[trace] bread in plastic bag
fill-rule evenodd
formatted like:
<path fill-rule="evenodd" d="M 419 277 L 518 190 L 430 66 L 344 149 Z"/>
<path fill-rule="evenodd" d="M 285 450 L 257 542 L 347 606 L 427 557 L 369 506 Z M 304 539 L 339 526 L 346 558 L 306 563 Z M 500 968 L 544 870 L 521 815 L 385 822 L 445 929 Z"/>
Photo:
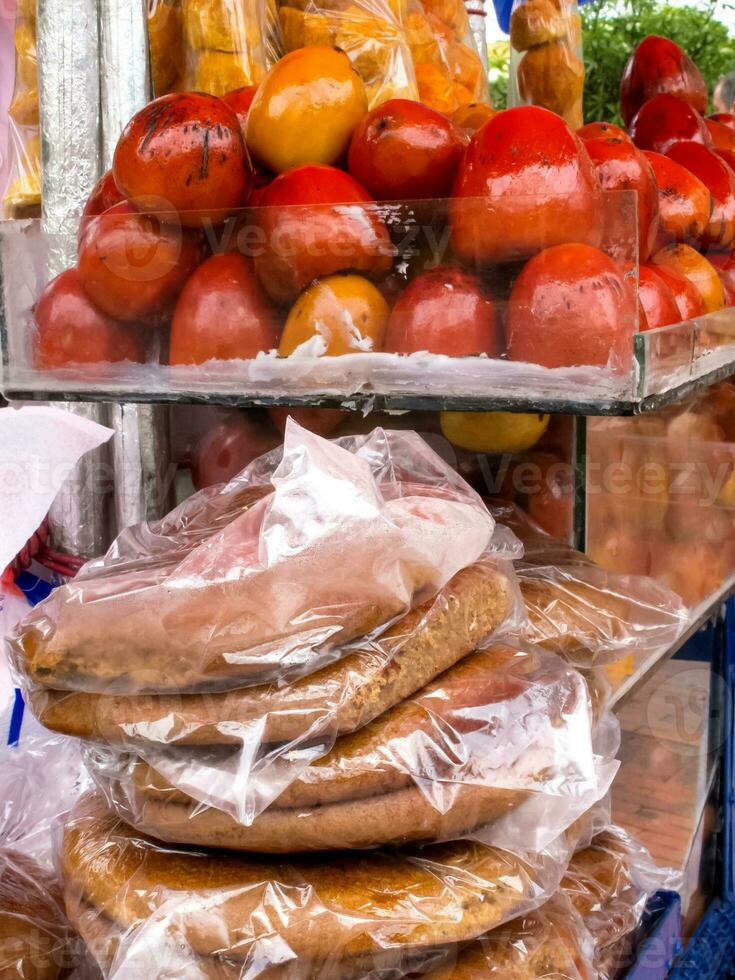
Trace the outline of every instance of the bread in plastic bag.
<path fill-rule="evenodd" d="M 229 977 L 342 978 L 366 976 L 375 968 L 406 969 L 429 962 L 454 944 L 471 940 L 539 905 L 557 889 L 576 839 L 571 831 L 541 855 L 515 854 L 465 840 L 416 850 L 291 858 L 287 861 L 159 846 L 107 814 L 100 799 L 91 795 L 79 803 L 64 830 L 59 855 L 68 915 L 92 949 L 106 976 Z"/>
<path fill-rule="evenodd" d="M 402 20 L 403 0 L 286 0 L 279 3 L 279 18 L 284 47 L 289 52 L 308 46 L 332 46 L 345 52 L 365 84 L 369 109 L 391 98 L 417 99 L 419 95 L 408 43 Z"/>
<path fill-rule="evenodd" d="M 282 456 L 266 457 L 266 471 L 255 479 L 256 488 L 271 482 L 274 490 L 201 534 L 192 548 L 178 546 L 176 526 L 187 543 L 186 523 L 214 498 L 196 495 L 157 527 L 136 529 L 122 537 L 141 542 L 140 550 L 120 559 L 115 544 L 105 560 L 89 564 L 74 581 L 58 589 L 19 626 L 13 651 L 16 667 L 32 686 L 36 683 L 58 690 L 86 690 L 101 693 L 223 690 L 310 673 L 339 656 L 347 642 L 382 628 L 437 592 L 461 569 L 477 561 L 491 542 L 494 522 L 475 493 L 415 433 L 375 431 L 372 435 L 330 443 L 289 421 Z M 257 460 L 221 492 L 219 503 L 242 494 L 260 465 Z M 162 537 L 170 525 L 174 531 L 171 543 Z"/>
<path fill-rule="evenodd" d="M 30 218 L 40 216 L 41 197 L 39 119 L 35 11 L 35 3 L 19 4 L 15 28 L 14 40 L 15 56 L 15 80 L 12 100 L 8 110 L 8 150 L 11 166 L 7 187 L 3 189 L 2 212 L 6 218 Z"/>
<path fill-rule="evenodd" d="M 525 543 L 524 557 L 514 563 L 528 613 L 528 622 L 522 629 L 525 640 L 552 650 L 571 662 L 583 666 L 614 661 L 630 653 L 643 654 L 671 644 L 688 624 L 688 612 L 680 598 L 664 585 L 644 576 L 626 575 L 602 569 L 585 556 L 546 534 L 515 505 L 493 501 L 489 505 L 495 519 L 508 526 Z"/>
<path fill-rule="evenodd" d="M 562 116 L 574 131 L 583 125 L 583 93 L 585 73 L 582 52 L 581 22 L 576 0 L 515 0 L 510 23 L 511 63 L 509 82 L 509 106 L 531 104 L 541 106 Z"/>
<path fill-rule="evenodd" d="M 596 972 L 593 963 L 594 943 L 583 922 L 564 892 L 560 891 L 541 907 L 498 928 L 458 950 L 447 963 L 424 975 L 430 980 L 477 980 L 482 977 L 505 980 L 595 980 Z"/>
<path fill-rule="evenodd" d="M 465 657 L 428 686 L 356 732 L 339 738 L 331 750 L 288 781 L 279 793 L 272 779 L 257 779 L 257 772 L 243 760 L 244 750 L 209 751 L 197 749 L 145 750 L 138 757 L 90 746 L 86 763 L 117 814 L 141 831 L 164 841 L 273 853 L 370 847 L 410 842 L 447 840 L 467 836 L 507 849 L 544 849 L 605 795 L 617 770 L 617 741 L 607 745 L 607 757 L 598 757 L 593 744 L 593 710 L 583 677 L 554 656 L 538 649 L 520 649 L 498 643 Z"/>

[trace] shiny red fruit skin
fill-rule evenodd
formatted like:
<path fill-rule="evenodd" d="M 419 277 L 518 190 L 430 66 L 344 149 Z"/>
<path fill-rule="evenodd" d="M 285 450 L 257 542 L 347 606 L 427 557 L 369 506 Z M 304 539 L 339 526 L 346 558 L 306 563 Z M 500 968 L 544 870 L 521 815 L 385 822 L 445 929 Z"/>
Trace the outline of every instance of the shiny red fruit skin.
<path fill-rule="evenodd" d="M 650 164 L 642 152 L 631 143 L 615 138 L 587 140 L 585 146 L 595 168 L 602 190 L 632 190 L 638 193 L 638 232 L 640 261 L 645 261 L 651 254 L 655 244 L 659 220 L 659 198 L 655 178 Z"/>
<path fill-rule="evenodd" d="M 732 252 L 710 253 L 707 258 L 717 271 L 725 291 L 726 305 L 727 307 L 735 306 L 735 256 Z"/>
<path fill-rule="evenodd" d="M 639 325 L 641 330 L 659 328 L 677 323 L 681 319 L 678 307 L 673 293 L 662 277 L 658 274 L 659 270 L 643 264 L 639 268 L 639 287 L 638 296 L 645 318 L 645 322 Z"/>
<path fill-rule="evenodd" d="M 582 244 L 567 244 L 547 249 L 529 261 L 520 274 L 512 290 L 508 310 L 508 356 L 512 360 L 538 364 L 553 368 L 581 365 L 608 366 L 613 373 L 629 371 L 632 361 L 634 310 L 634 295 L 625 282 L 615 262 L 601 250 Z"/>
<path fill-rule="evenodd" d="M 274 301 L 283 304 L 290 303 L 311 281 L 342 271 L 350 270 L 377 277 L 388 273 L 392 265 L 393 250 L 385 223 L 376 211 L 353 205 L 373 203 L 369 194 L 353 177 L 334 167 L 323 165 L 304 165 L 284 172 L 275 178 L 260 195 L 256 219 L 263 234 L 263 245 L 256 250 L 255 267 L 261 283 Z"/>
<path fill-rule="evenodd" d="M 706 118 L 710 120 L 722 124 L 735 131 L 735 114 L 728 112 L 715 112 Z"/>
<path fill-rule="evenodd" d="M 399 354 L 408 354 L 419 351 L 456 356 L 469 356 L 483 353 L 497 357 L 503 352 L 496 308 L 478 277 L 456 268 L 440 266 L 418 275 L 404 290 L 394 305 L 386 333 L 383 350 Z"/>
<path fill-rule="evenodd" d="M 141 362 L 145 359 L 144 338 L 143 334 L 111 318 L 96 308 L 83 290 L 77 270 L 73 268 L 62 273 L 48 284 L 37 301 L 34 310 L 37 332 L 34 341 L 35 360 L 38 368 L 51 369 L 65 367 L 71 364 L 90 364 L 126 361 Z"/>
<path fill-rule="evenodd" d="M 451 121 L 441 113 L 417 102 L 401 99 L 393 99 L 381 104 L 366 114 L 353 132 L 348 155 L 348 171 L 377 200 L 401 200 L 443 198 L 449 196 L 465 145 Z"/>
<path fill-rule="evenodd" d="M 78 231 L 78 239 L 82 236 L 87 225 L 92 217 L 99 215 L 115 205 L 123 202 L 124 198 L 117 187 L 112 171 L 108 169 L 99 179 L 94 186 L 83 211 Z"/>
<path fill-rule="evenodd" d="M 118 190 L 140 210 L 163 212 L 169 210 L 178 211 L 184 225 L 198 226 L 209 221 L 220 221 L 247 200 L 251 183 L 251 171 L 237 116 L 221 99 L 200 93 L 173 93 L 154 100 L 136 114 L 123 131 L 114 153 L 113 170 Z"/>
<path fill-rule="evenodd" d="M 707 108 L 707 87 L 701 73 L 694 62 L 677 44 L 665 37 L 650 35 L 639 43 L 626 64 L 620 86 L 621 115 L 627 126 L 643 104 L 659 94 L 667 94 L 678 96 L 702 114 Z"/>
<path fill-rule="evenodd" d="M 704 315 L 706 311 L 704 301 L 700 293 L 691 281 L 670 269 L 657 266 L 656 271 L 660 277 L 668 287 L 673 295 L 679 311 L 681 321 L 686 321 Z"/>
<path fill-rule="evenodd" d="M 257 90 L 257 86 L 246 86 L 232 91 L 222 96 L 221 100 L 234 112 L 238 119 L 242 135 L 244 140 L 245 126 L 249 110 Z"/>
<path fill-rule="evenodd" d="M 579 138 L 586 142 L 593 139 L 601 139 L 614 138 L 633 143 L 627 132 L 622 128 L 614 124 L 605 122 L 591 122 L 579 128 L 576 133 Z"/>
<path fill-rule="evenodd" d="M 735 150 L 735 131 L 730 127 L 709 118 L 705 118 L 705 123 L 712 139 L 713 145 L 715 150 L 724 150 L 731 151 Z"/>
<path fill-rule="evenodd" d="M 735 238 L 735 174 L 719 154 L 695 142 L 680 142 L 670 147 L 666 154 L 671 159 L 685 167 L 705 184 L 712 194 L 713 204 L 709 223 L 699 243 L 706 249 L 728 249 Z"/>
<path fill-rule="evenodd" d="M 712 209 L 712 196 L 704 183 L 687 169 L 665 155 L 644 150 L 644 154 L 652 168 L 658 189 L 660 220 L 659 233 L 655 248 L 657 250 L 673 242 L 689 242 L 698 240 L 704 234 Z"/>
<path fill-rule="evenodd" d="M 279 318 L 258 283 L 251 261 L 240 254 L 225 253 L 211 257 L 201 265 L 185 284 L 175 310 L 171 330 L 169 364 L 201 364 L 213 359 L 253 359 L 260 352 L 277 347 L 280 330 Z"/>
<path fill-rule="evenodd" d="M 713 143 L 712 138 L 703 118 L 687 103 L 673 95 L 663 94 L 654 97 L 642 106 L 630 124 L 630 134 L 635 144 L 639 149 L 665 153 L 674 143 L 682 141 L 696 141 L 712 149 Z"/>
<path fill-rule="evenodd" d="M 243 413 L 229 415 L 219 421 L 199 440 L 192 454 L 191 469 L 192 480 L 197 491 L 209 486 L 228 482 L 254 460 L 277 447 L 280 443 L 279 436 L 267 421 L 256 420 Z"/>
<path fill-rule="evenodd" d="M 79 276 L 85 291 L 98 308 L 109 315 L 124 321 L 155 321 L 170 314 L 180 289 L 196 267 L 201 257 L 201 247 L 195 232 L 163 224 L 154 216 L 138 212 L 126 201 L 111 208 L 88 225 L 80 240 L 78 264 Z"/>
<path fill-rule="evenodd" d="M 348 416 L 348 412 L 337 409 L 314 408 L 310 407 L 275 406 L 268 408 L 268 414 L 281 435 L 285 434 L 286 424 L 289 417 L 293 418 L 302 427 L 322 437 L 330 436 Z"/>
<path fill-rule="evenodd" d="M 524 259 L 549 246 L 571 241 L 599 244 L 600 234 L 597 212 L 600 196 L 594 169 L 582 142 L 558 115 L 537 106 L 522 106 L 503 111 L 483 125 L 473 137 L 460 164 L 449 209 L 452 231 L 452 244 L 459 257 L 467 262 L 498 263 Z"/>

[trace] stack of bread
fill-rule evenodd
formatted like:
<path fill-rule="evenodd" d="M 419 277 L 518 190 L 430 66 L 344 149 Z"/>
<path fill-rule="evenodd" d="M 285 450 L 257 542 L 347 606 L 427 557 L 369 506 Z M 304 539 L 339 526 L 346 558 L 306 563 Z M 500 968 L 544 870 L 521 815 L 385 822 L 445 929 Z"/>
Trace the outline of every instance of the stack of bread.
<path fill-rule="evenodd" d="M 439 970 L 438 976 L 469 976 L 478 956 L 509 965 L 511 953 L 492 931 L 507 923 L 538 937 L 519 977 L 556 962 L 588 963 L 582 929 L 554 930 L 552 912 L 537 911 L 557 892 L 576 846 L 590 840 L 589 810 L 605 795 L 617 768 L 614 745 L 602 751 L 595 729 L 603 712 L 579 672 L 550 651 L 525 642 L 527 625 L 511 561 L 514 537 L 498 527 L 480 498 L 413 432 L 382 432 L 329 443 L 289 423 L 283 452 L 261 458 L 228 485 L 200 492 L 158 524 L 128 529 L 109 551 L 35 610 L 18 631 L 11 655 L 33 709 L 45 726 L 86 740 L 85 758 L 98 790 L 80 801 L 67 824 L 60 854 L 67 912 L 106 976 L 319 978 L 396 977 Z"/>

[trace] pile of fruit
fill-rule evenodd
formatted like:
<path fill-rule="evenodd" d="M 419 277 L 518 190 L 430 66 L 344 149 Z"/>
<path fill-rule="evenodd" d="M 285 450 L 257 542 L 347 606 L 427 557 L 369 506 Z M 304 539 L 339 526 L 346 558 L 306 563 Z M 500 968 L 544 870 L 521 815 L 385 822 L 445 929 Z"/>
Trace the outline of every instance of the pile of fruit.
<path fill-rule="evenodd" d="M 641 325 L 645 330 L 716 310 L 735 298 L 735 264 L 729 251 L 735 237 L 735 176 L 726 160 L 735 149 L 735 120 L 703 120 L 696 109 L 706 98 L 697 70 L 676 45 L 651 37 L 633 55 L 622 84 L 624 112 L 631 118 L 630 134 L 600 122 L 574 133 L 558 114 L 530 105 L 495 113 L 486 105 L 463 107 L 451 118 L 416 101 L 395 99 L 370 110 L 363 80 L 344 53 L 327 46 L 302 46 L 276 62 L 257 87 L 242 88 L 221 97 L 181 92 L 161 97 L 136 114 L 119 139 L 112 171 L 104 175 L 90 197 L 79 230 L 78 264 L 50 283 L 36 305 L 35 358 L 43 369 L 116 361 L 160 361 L 174 365 L 254 358 L 265 351 L 298 358 L 378 352 L 500 357 L 552 368 L 591 364 L 615 372 L 629 371 L 636 317 L 634 228 L 624 221 L 626 196 L 603 191 L 638 191 L 638 249 L 641 265 Z M 668 51 L 676 68 L 667 75 L 658 50 Z"/>

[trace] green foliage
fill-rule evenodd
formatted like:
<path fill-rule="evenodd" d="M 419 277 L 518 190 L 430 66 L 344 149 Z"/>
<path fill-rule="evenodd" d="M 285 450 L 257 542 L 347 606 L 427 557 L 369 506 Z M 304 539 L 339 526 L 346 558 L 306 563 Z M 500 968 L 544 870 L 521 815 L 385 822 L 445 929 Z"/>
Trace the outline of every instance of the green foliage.
<path fill-rule="evenodd" d="M 699 0 L 699 5 L 677 7 L 651 0 L 599 0 L 582 8 L 584 54 L 587 74 L 585 90 L 585 121 L 601 120 L 619 122 L 618 103 L 619 83 L 626 62 L 633 48 L 648 34 L 659 34 L 670 38 L 680 45 L 696 62 L 709 86 L 710 94 L 720 76 L 735 69 L 735 39 L 724 24 L 715 17 L 716 0 Z M 732 3 L 725 3 L 729 9 L 735 9 Z"/>
<path fill-rule="evenodd" d="M 509 66 L 510 46 L 509 41 L 499 41 L 489 45 L 488 51 L 490 91 L 492 104 L 496 109 L 506 109 L 507 101 L 508 79 Z"/>

